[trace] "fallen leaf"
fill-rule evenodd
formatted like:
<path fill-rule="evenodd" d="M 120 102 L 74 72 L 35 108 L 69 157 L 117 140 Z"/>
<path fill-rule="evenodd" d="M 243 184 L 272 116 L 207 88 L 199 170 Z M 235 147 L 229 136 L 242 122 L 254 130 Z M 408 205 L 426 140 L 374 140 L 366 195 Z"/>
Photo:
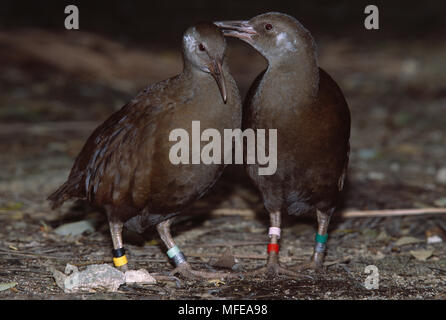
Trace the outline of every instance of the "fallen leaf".
<path fill-rule="evenodd" d="M 399 144 L 395 149 L 396 152 L 403 154 L 412 155 L 416 155 L 420 154 L 421 150 L 422 149 L 418 146 L 414 144 Z"/>
<path fill-rule="evenodd" d="M 402 237 L 395 242 L 395 246 L 401 246 L 418 243 L 422 242 L 424 241 L 413 237 L 407 236 L 403 236 L 405 237 Z"/>
<path fill-rule="evenodd" d="M 389 237 L 386 231 L 385 232 L 384 230 L 380 232 L 376 239 L 377 240 L 387 240 Z"/>
<path fill-rule="evenodd" d="M 155 239 L 148 241 L 144 244 L 150 246 L 155 246 L 159 244 L 159 241 Z"/>
<path fill-rule="evenodd" d="M 17 202 L 7 202 L 5 206 L 1 207 L 0 208 L 1 211 L 15 211 L 19 210 L 23 208 L 23 203 Z"/>
<path fill-rule="evenodd" d="M 367 238 L 376 238 L 378 235 L 378 231 L 373 229 L 369 229 L 367 228 L 361 231 L 362 235 L 366 237 Z"/>
<path fill-rule="evenodd" d="M 411 249 L 410 254 L 418 260 L 422 261 L 426 261 L 429 257 L 431 257 L 434 251 L 434 249 L 429 249 L 427 250 L 412 250 Z"/>
<path fill-rule="evenodd" d="M 14 288 L 18 283 L 16 282 L 11 282 L 7 283 L 0 283 L 0 291 L 4 291 L 8 289 Z"/>
<path fill-rule="evenodd" d="M 16 220 L 22 220 L 24 217 L 24 212 L 20 211 L 17 211 L 13 213 L 9 216 L 10 218 L 10 219 L 18 221 Z"/>

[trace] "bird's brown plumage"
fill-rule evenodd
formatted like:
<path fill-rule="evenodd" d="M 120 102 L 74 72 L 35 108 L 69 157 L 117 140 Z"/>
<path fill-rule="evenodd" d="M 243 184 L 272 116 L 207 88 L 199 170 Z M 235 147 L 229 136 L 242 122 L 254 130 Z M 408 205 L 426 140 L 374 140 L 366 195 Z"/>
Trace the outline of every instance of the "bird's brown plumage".
<path fill-rule="evenodd" d="M 241 104 L 237 87 L 225 62 L 223 62 L 223 72 L 227 88 L 227 103 L 223 101 L 216 82 L 211 74 L 199 70 L 185 57 L 184 71 L 179 75 L 151 86 L 142 92 L 120 110 L 113 114 L 92 133 L 76 159 L 68 179 L 58 190 L 49 197 L 55 208 L 70 198 L 81 198 L 96 206 L 105 206 L 110 219 L 124 222 L 135 217 L 129 225 L 139 231 L 152 224 L 156 224 L 180 212 L 207 191 L 215 182 L 223 171 L 224 164 L 187 164 L 173 165 L 169 159 L 169 149 L 175 142 L 169 142 L 169 133 L 175 128 L 184 128 L 190 135 L 192 121 L 200 121 L 201 130 L 208 128 L 214 128 L 222 132 L 226 128 L 239 128 L 241 124 Z M 195 27 L 203 38 L 208 40 L 208 45 L 224 52 L 224 38 L 216 27 Z"/>
<path fill-rule="evenodd" d="M 256 97 L 257 90 L 262 81 L 264 72 L 262 72 L 251 88 L 245 100 L 243 123 L 243 128 L 277 128 L 278 143 L 277 150 L 278 159 L 277 170 L 274 175 L 258 175 L 258 164 L 247 165 L 247 171 L 252 180 L 262 193 L 266 209 L 270 211 L 279 211 L 291 214 L 299 214 L 318 209 L 324 211 L 331 210 L 336 207 L 339 194 L 342 188 L 348 164 L 350 124 L 350 115 L 343 95 L 338 86 L 324 70 L 319 69 L 319 90 L 316 98 L 310 100 L 304 105 L 288 103 L 283 100 L 265 93 Z M 284 107 L 277 105 L 275 101 L 280 101 Z M 271 83 L 264 88 L 269 88 Z"/>
<path fill-rule="evenodd" d="M 322 264 L 329 220 L 336 207 L 345 179 L 349 158 L 350 112 L 342 92 L 333 79 L 323 70 L 318 67 L 316 45 L 310 33 L 293 17 L 280 13 L 266 13 L 245 21 L 224 21 L 215 23 L 224 30 L 225 35 L 237 37 L 247 42 L 268 60 L 268 68 L 258 76 L 251 87 L 245 100 L 243 116 L 243 129 L 277 129 L 277 171 L 271 175 L 259 175 L 259 164 L 246 164 L 248 174 L 262 195 L 264 204 L 270 215 L 271 225 L 270 233 L 272 250 L 269 250 L 267 267 L 258 272 L 273 271 L 273 274 L 282 273 L 295 276 L 295 274 L 279 266 L 277 244 L 280 236 L 277 232 L 281 225 L 281 214 L 286 213 L 294 215 L 316 210 L 319 225 L 313 261 L 319 268 Z"/>

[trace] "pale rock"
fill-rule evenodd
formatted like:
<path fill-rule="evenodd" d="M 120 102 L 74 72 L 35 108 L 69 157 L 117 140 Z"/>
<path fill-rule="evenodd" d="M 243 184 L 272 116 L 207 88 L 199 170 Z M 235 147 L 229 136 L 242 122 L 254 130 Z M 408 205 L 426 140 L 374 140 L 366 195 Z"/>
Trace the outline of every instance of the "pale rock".
<path fill-rule="evenodd" d="M 150 275 L 148 271 L 144 269 L 140 269 L 138 270 L 130 270 L 125 272 L 125 282 L 128 284 L 138 283 L 141 284 L 156 284 L 156 281 L 154 277 Z"/>

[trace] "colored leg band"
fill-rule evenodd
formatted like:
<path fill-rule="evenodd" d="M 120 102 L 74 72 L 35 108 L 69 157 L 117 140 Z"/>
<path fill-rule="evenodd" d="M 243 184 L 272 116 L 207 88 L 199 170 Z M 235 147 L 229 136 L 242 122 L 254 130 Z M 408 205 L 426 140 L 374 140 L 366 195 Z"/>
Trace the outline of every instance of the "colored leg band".
<path fill-rule="evenodd" d="M 321 235 L 317 233 L 316 234 L 315 241 L 319 243 L 325 244 L 326 243 L 328 238 L 328 234 L 322 235 Z"/>
<path fill-rule="evenodd" d="M 127 258 L 125 255 L 125 250 L 122 246 L 122 248 L 114 249 L 113 252 L 113 262 L 116 267 L 120 267 L 127 264 L 128 262 Z"/>
<path fill-rule="evenodd" d="M 326 244 L 325 243 L 317 242 L 316 241 L 315 250 L 314 248 L 315 252 L 316 252 L 320 253 L 325 251 L 326 247 Z"/>
<path fill-rule="evenodd" d="M 181 252 L 177 245 L 173 246 L 175 247 L 170 248 L 167 252 L 168 257 L 171 258 L 172 258 L 180 252 Z"/>
<path fill-rule="evenodd" d="M 267 253 L 274 252 L 278 253 L 279 251 L 279 245 L 277 244 L 270 243 L 269 245 L 268 243 L 267 252 Z"/>
<path fill-rule="evenodd" d="M 277 227 L 270 227 L 269 229 L 269 233 L 268 233 L 270 238 L 274 235 L 276 235 L 279 239 L 281 234 L 281 229 Z"/>
<path fill-rule="evenodd" d="M 125 254 L 125 250 L 122 246 L 121 248 L 115 249 L 111 252 L 113 253 L 113 257 L 119 258 L 120 257 L 124 256 Z"/>
<path fill-rule="evenodd" d="M 114 257 L 113 260 L 114 264 L 116 267 L 120 267 L 127 264 L 128 262 L 128 261 L 125 255 L 124 256 L 117 258 Z"/>
<path fill-rule="evenodd" d="M 172 260 L 174 265 L 177 266 L 187 261 L 184 255 L 177 246 L 175 246 L 170 249 L 167 252 L 168 257 Z"/>
<path fill-rule="evenodd" d="M 183 253 L 182 252 L 178 252 L 172 259 L 173 262 L 175 266 L 177 266 L 187 261 L 186 260 L 186 259 Z"/>

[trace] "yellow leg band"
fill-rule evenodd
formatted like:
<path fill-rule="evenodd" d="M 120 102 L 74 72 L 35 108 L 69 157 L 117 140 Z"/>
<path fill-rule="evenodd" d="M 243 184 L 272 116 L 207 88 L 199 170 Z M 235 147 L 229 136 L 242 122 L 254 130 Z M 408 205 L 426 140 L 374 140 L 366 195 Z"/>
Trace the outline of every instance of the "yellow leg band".
<path fill-rule="evenodd" d="M 124 255 L 120 257 L 117 258 L 115 257 L 114 256 L 113 261 L 115 266 L 118 267 L 122 266 L 128 263 L 127 257 Z"/>

